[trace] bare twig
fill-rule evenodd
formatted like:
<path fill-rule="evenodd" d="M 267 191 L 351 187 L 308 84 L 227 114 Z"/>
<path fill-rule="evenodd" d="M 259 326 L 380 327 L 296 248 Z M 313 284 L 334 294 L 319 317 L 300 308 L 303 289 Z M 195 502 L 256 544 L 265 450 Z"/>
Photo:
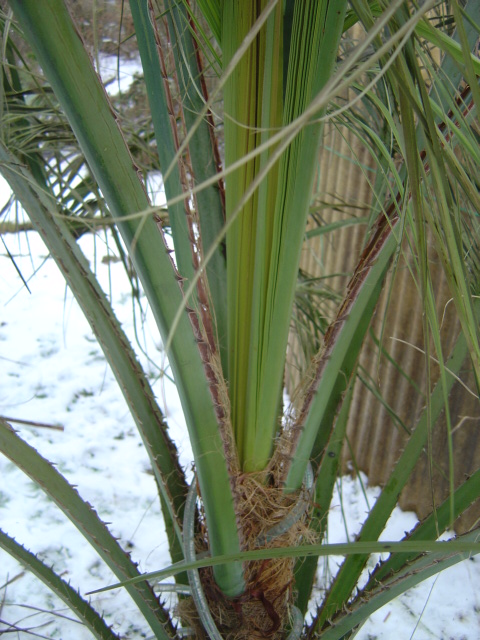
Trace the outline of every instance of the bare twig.
<path fill-rule="evenodd" d="M 53 430 L 64 431 L 63 425 L 57 425 L 35 421 L 21 419 L 10 417 L 4 416 L 0 416 L 0 419 L 6 422 L 13 422 L 17 424 L 20 424 L 28 426 L 32 426 L 42 428 L 52 429 Z"/>

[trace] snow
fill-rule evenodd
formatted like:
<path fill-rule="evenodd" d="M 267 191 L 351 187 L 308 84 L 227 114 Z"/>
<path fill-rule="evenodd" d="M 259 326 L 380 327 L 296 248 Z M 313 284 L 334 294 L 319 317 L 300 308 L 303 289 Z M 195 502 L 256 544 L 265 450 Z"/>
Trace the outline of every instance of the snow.
<path fill-rule="evenodd" d="M 139 59 L 135 57 L 129 60 L 121 59 L 120 64 L 117 55 L 106 55 L 101 53 L 95 61 L 95 66 L 101 77 L 103 82 L 107 88 L 109 96 L 114 96 L 118 94 L 127 92 L 136 74 L 141 74 L 142 70 Z"/>
<path fill-rule="evenodd" d="M 3 237 L 29 287 L 29 294 L 4 250 L 0 258 L 0 415 L 64 426 L 64 431 L 14 424 L 20 435 L 56 464 L 58 468 L 98 512 L 145 572 L 169 565 L 168 548 L 148 459 L 114 378 L 77 305 L 38 235 L 31 233 Z M 53 567 L 83 594 L 116 581 L 112 574 L 65 517 L 20 470 L 0 456 L 0 526 Z M 361 640 L 385 640 L 472 639 L 480 636 L 480 562 L 474 557 L 425 582 L 375 613 L 356 636 Z M 147 372 L 181 452 L 182 464 L 190 470 L 191 454 L 175 387 L 161 369 L 166 365 L 158 335 L 143 298 L 143 317 L 133 307 L 129 285 L 120 263 L 101 261 L 110 252 L 103 236 L 86 235 L 80 242 L 107 293 Z M 45 638 L 91 638 L 88 632 L 73 620 L 74 616 L 46 588 L 5 553 L 0 551 L 0 601 L 4 601 L 0 616 L 0 634 L 16 626 L 24 630 L 15 633 L 18 638 L 31 637 L 26 628 Z M 379 490 L 346 476 L 339 480 L 329 518 L 328 542 L 343 542 L 353 538 Z M 148 629 L 123 589 L 92 596 L 92 605 L 103 612 L 116 631 L 128 638 L 148 637 Z M 395 510 L 382 538 L 398 539 L 416 523 L 416 515 Z M 342 558 L 329 558 L 330 573 Z M 322 584 L 322 574 L 319 570 L 319 591 Z"/>

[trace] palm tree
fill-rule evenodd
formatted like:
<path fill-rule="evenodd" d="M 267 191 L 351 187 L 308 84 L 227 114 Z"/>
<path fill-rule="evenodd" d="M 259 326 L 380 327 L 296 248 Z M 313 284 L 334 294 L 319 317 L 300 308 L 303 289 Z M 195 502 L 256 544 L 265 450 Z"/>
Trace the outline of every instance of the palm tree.
<path fill-rule="evenodd" d="M 63 1 L 11 0 L 2 18 L 4 37 L 1 171 L 47 245 L 83 309 L 121 387 L 151 459 L 167 529 L 173 566 L 169 571 L 142 576 L 96 515 L 59 473 L 0 421 L 0 449 L 38 482 L 75 523 L 132 596 L 156 638 L 182 637 L 170 613 L 159 603 L 148 581 L 169 574 L 183 585 L 187 571 L 191 597 L 180 601 L 180 622 L 202 638 L 347 638 L 374 610 L 406 588 L 479 548 L 473 531 L 446 546 L 433 542 L 479 495 L 478 471 L 458 487 L 398 548 L 377 541 L 441 411 L 449 415 L 448 395 L 467 358 L 478 387 L 480 363 L 476 301 L 478 285 L 477 219 L 479 158 L 476 119 L 480 62 L 471 52 L 478 38 L 479 10 L 474 2 L 425 3 L 312 0 L 219 0 L 130 2 L 151 117 L 146 130 L 123 129 Z M 358 541 L 339 550 L 347 557 L 309 625 L 303 625 L 319 556 L 332 551 L 322 542 L 363 341 L 389 269 L 407 245 L 412 249 L 410 264 L 423 304 L 423 329 L 428 377 L 425 407 L 385 487 L 362 528 Z M 371 207 L 359 257 L 332 324 L 321 327 L 321 309 L 299 279 L 299 266 L 326 119 L 355 133 L 377 159 Z M 180 396 L 194 456 L 195 479 L 189 487 L 151 389 L 107 301 L 75 242 L 79 233 L 98 224 L 114 224 L 113 235 L 131 260 L 161 333 Z M 289 329 L 303 295 L 324 335 L 289 409 L 284 410 L 282 396 Z M 40 561 L 2 531 L 0 543 L 65 599 L 97 637 L 116 637 L 97 612 Z M 427 252 L 427 228 L 446 276 L 462 330 L 449 355 L 443 351 Z M 167 208 L 151 207 L 133 150 L 142 148 L 146 172 L 158 163 L 164 179 Z M 371 552 L 400 550 L 374 571 L 361 594 L 355 588 Z M 32 64 L 16 45 L 17 37 L 26 39 L 36 59 Z M 352 44 L 349 28 L 362 27 L 362 41 Z M 343 219 L 336 224 L 357 229 L 356 219 Z M 159 159 L 151 159 L 151 139 L 155 140 Z M 221 94 L 223 115 L 216 109 Z M 442 52 L 437 63 L 432 49 Z"/>

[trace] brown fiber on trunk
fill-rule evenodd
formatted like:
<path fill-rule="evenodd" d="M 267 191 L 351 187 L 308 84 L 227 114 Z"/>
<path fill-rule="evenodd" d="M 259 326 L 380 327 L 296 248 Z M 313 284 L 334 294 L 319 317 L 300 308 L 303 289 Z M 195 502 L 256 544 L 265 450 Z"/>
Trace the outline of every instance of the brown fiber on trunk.
<path fill-rule="evenodd" d="M 290 608 L 294 601 L 294 574 L 295 558 L 283 557 L 249 562 L 245 564 L 246 591 L 243 595 L 234 599 L 225 598 L 216 585 L 210 567 L 199 571 L 210 611 L 221 634 L 227 640 L 283 640 L 290 616 Z M 305 521 L 308 515 L 307 509 L 299 520 L 295 520 L 290 524 L 288 517 L 292 510 L 302 498 L 309 498 L 307 491 L 285 495 L 282 489 L 273 486 L 265 474 L 241 474 L 235 484 L 237 492 L 236 499 L 245 550 L 294 546 L 314 541 Z M 180 601 L 179 614 L 185 624 L 194 627 L 197 639 L 207 638 L 192 599 Z M 264 539 L 281 523 L 285 523 L 285 518 L 290 525 L 285 532 L 270 539 Z M 203 531 L 197 553 L 207 548 L 207 534 Z"/>

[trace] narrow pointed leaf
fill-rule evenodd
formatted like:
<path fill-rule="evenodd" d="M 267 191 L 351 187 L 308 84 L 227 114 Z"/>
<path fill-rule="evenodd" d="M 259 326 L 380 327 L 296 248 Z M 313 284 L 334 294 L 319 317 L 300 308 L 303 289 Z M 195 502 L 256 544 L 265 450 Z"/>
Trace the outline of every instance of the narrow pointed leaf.
<path fill-rule="evenodd" d="M 151 462 L 152 468 L 168 509 L 164 516 L 172 525 L 172 533 L 176 532 L 177 544 L 171 540 L 173 555 L 179 559 L 183 556 L 177 542 L 181 541 L 181 524 L 183 520 L 183 510 L 187 487 L 184 474 L 179 464 L 176 448 L 169 436 L 164 418 L 155 400 L 153 392 L 132 348 L 111 307 L 81 251 L 69 230 L 64 219 L 58 213 L 54 198 L 38 186 L 32 175 L 22 166 L 20 161 L 0 143 L 0 170 L 39 233 L 66 279 L 86 317 L 112 369 L 139 430 Z"/>
<path fill-rule="evenodd" d="M 172 105 L 169 105 L 165 93 L 164 82 L 167 82 L 161 67 L 155 38 L 151 22 L 153 18 L 149 8 L 149 3 L 133 1 L 130 5 L 135 27 L 135 33 L 141 58 L 144 78 L 157 145 L 160 166 L 160 170 L 165 172 L 169 168 L 176 153 L 172 126 L 176 126 L 172 112 Z M 184 202 L 180 201 L 168 207 L 169 221 L 174 245 L 177 268 L 181 276 L 187 280 L 193 278 L 194 273 L 193 268 L 191 247 L 190 243 Z M 164 182 L 165 194 L 168 201 L 182 194 L 182 184 L 178 165 L 174 166 Z"/>
<path fill-rule="evenodd" d="M 288 475 L 285 480 L 286 491 L 296 491 L 301 485 L 307 462 L 311 457 L 316 465 L 329 437 L 335 414 L 355 367 L 360 349 L 377 301 L 382 289 L 383 281 L 394 253 L 398 246 L 399 219 L 395 216 L 392 220 L 381 219 L 371 242 L 363 254 L 356 272 L 350 284 L 347 296 L 336 318 L 325 338 L 324 344 L 317 361 L 316 378 L 306 396 L 303 408 L 297 421 L 298 437 L 291 452 L 292 460 Z"/>
<path fill-rule="evenodd" d="M 464 364 L 467 353 L 467 347 L 464 338 L 460 336 L 451 357 L 446 366 L 450 374 L 447 379 L 448 387 L 446 391 L 441 383 L 437 385 L 430 398 L 430 411 L 425 410 L 419 420 L 386 484 L 361 529 L 357 539 L 362 541 L 378 539 L 399 499 L 400 493 L 409 479 L 418 459 L 426 445 L 429 432 L 429 422 L 435 423 L 444 407 L 444 393 L 449 393 L 456 379 L 456 375 Z M 317 621 L 319 628 L 338 611 L 342 609 L 343 605 L 347 602 L 368 560 L 368 556 L 355 555 L 346 559 L 336 576 L 334 581 L 323 603 Z M 434 539 L 438 536 L 435 531 L 430 531 L 430 535 L 426 539 Z"/>
<path fill-rule="evenodd" d="M 177 312 L 184 304 L 174 268 L 166 247 L 162 243 L 156 223 L 150 215 L 130 216 L 149 209 L 149 202 L 106 95 L 63 2 L 54 0 L 44 5 L 32 0 L 10 0 L 13 10 L 67 116 L 125 242 L 150 304 L 164 341 L 168 338 Z M 187 313 L 183 312 L 170 342 L 169 361 L 172 367 L 189 431 L 205 508 L 212 552 L 235 551 L 240 547 L 229 478 L 215 408 L 201 355 Z M 241 566 L 231 565 L 216 570 L 216 579 L 222 589 L 230 595 L 238 595 L 244 588 Z"/>
<path fill-rule="evenodd" d="M 386 553 L 397 554 L 415 553 L 427 555 L 433 554 L 437 557 L 447 558 L 455 554 L 476 554 L 480 553 L 479 529 L 472 532 L 475 536 L 466 538 L 462 537 L 449 541 L 442 542 L 422 541 L 387 541 L 300 545 L 292 547 L 267 548 L 241 552 L 237 554 L 226 556 L 209 557 L 189 562 L 183 561 L 164 569 L 147 573 L 125 582 L 115 584 L 93 591 L 88 594 L 99 593 L 139 582 L 143 580 L 153 581 L 166 579 L 181 572 L 211 566 L 215 566 L 231 562 L 261 560 L 265 559 L 290 557 L 297 558 L 314 556 L 323 557 L 331 555 L 340 556 Z"/>
<path fill-rule="evenodd" d="M 352 379 L 343 402 L 319 467 L 315 485 L 314 504 L 310 518 L 310 529 L 316 533 L 319 540 L 323 540 L 327 529 L 328 519 L 328 514 L 338 473 L 342 450 L 344 443 L 351 403 L 353 397 L 354 379 Z M 305 616 L 315 580 L 319 558 L 309 557 L 297 562 L 295 573 L 295 582 L 298 593 L 296 605 Z"/>
<path fill-rule="evenodd" d="M 330 621 L 330 627 L 321 633 L 322 640 L 342 640 L 353 629 L 364 622 L 371 614 L 398 596 L 432 576 L 474 555 L 468 551 L 449 555 L 432 553 L 423 555 L 411 563 L 401 568 L 398 573 L 392 574 L 368 594 L 361 593 L 351 604 L 346 607 L 346 611 Z M 459 537 L 462 542 L 476 544 L 479 536 L 478 530 Z"/>
<path fill-rule="evenodd" d="M 40 486 L 84 536 L 102 559 L 120 580 L 129 579 L 140 576 L 137 568 L 129 556 L 121 547 L 91 506 L 81 498 L 77 492 L 56 469 L 33 448 L 16 435 L 8 424 L 0 419 L 0 451 L 9 458 L 25 473 Z M 144 581 L 127 588 L 129 593 L 158 639 L 165 640 L 173 636 L 173 626 L 168 615 L 161 606 L 149 585 Z"/>
<path fill-rule="evenodd" d="M 197 123 L 198 115 L 204 107 L 207 97 L 206 78 L 202 75 L 209 70 L 202 69 L 202 60 L 197 43 L 191 32 L 193 28 L 188 11 L 176 1 L 166 0 L 165 4 L 179 87 L 182 102 L 181 107 L 187 133 L 194 131 L 188 145 L 188 155 L 191 164 L 190 169 L 195 186 L 212 179 L 221 168 L 221 162 L 214 134 L 214 125 L 212 113 L 208 111 L 204 119 Z M 216 183 L 204 188 L 195 194 L 194 199 L 200 230 L 202 257 L 216 247 L 207 264 L 206 270 L 209 292 L 209 299 L 212 309 L 224 377 L 228 375 L 227 358 L 227 295 L 225 243 L 218 241 L 225 219 L 223 182 L 219 179 Z"/>
<path fill-rule="evenodd" d="M 79 593 L 60 577 L 49 567 L 36 556 L 0 529 L 0 547 L 36 576 L 63 601 L 90 631 L 94 637 L 100 640 L 119 640 L 119 638 L 105 622 L 102 616 L 93 609 L 89 603 L 81 597 Z"/>

